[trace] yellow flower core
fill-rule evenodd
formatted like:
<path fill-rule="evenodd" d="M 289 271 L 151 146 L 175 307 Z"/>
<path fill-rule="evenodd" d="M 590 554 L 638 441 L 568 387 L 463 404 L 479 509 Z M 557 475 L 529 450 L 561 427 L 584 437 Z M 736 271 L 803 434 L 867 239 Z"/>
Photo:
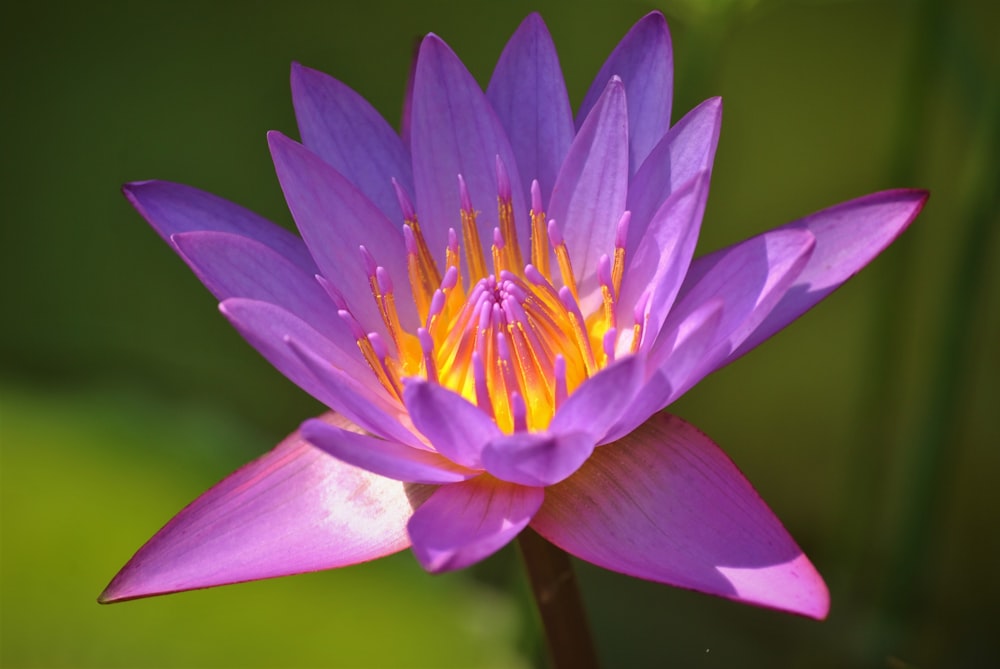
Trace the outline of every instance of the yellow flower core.
<path fill-rule="evenodd" d="M 349 314 L 341 310 L 341 316 L 351 321 L 361 352 L 385 389 L 396 398 L 402 398 L 402 378 L 418 376 L 452 389 L 491 415 L 503 432 L 546 429 L 557 408 L 574 389 L 614 359 L 617 336 L 615 305 L 622 281 L 628 213 L 619 221 L 613 257 L 602 256 L 597 267 L 603 301 L 591 314 L 582 314 L 568 250 L 554 221 L 546 221 L 537 182 L 532 184 L 530 264 L 524 262 L 517 239 L 509 183 L 499 164 L 498 227 L 494 228 L 489 262 L 481 244 L 473 208 L 463 180 L 459 176 L 461 234 L 450 228 L 443 273 L 433 259 L 409 202 L 397 185 L 403 206 L 408 278 L 422 327 L 411 333 L 401 327 L 389 274 L 362 248 L 372 294 L 392 344 L 388 345 L 376 334 L 365 334 Z M 641 322 L 638 318 L 632 329 L 632 353 L 640 338 Z M 555 276 L 550 260 L 553 254 L 559 271 Z M 466 274 L 460 269 L 464 247 Z"/>

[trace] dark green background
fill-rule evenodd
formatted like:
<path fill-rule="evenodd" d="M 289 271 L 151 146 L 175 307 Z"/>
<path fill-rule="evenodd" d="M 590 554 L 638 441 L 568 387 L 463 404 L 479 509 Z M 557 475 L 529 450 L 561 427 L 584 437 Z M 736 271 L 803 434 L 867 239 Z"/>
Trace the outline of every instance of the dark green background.
<path fill-rule="evenodd" d="M 4 667 L 529 666 L 537 662 L 537 627 L 512 548 L 466 573 L 426 576 L 408 554 L 350 569 L 104 607 L 93 600 L 130 554 L 181 506 L 235 467 L 264 451 L 319 407 L 271 368 L 230 329 L 207 292 L 119 195 L 124 181 L 159 177 L 197 185 L 290 226 L 263 137 L 270 128 L 296 135 L 288 87 L 288 66 L 294 59 L 345 80 L 396 123 L 414 39 L 431 30 L 443 36 L 484 84 L 506 39 L 529 10 L 540 9 L 557 43 L 574 106 L 615 42 L 649 9 L 662 8 L 671 24 L 677 69 L 674 119 L 709 94 L 725 97 L 723 130 L 700 249 L 711 249 L 851 197 L 896 185 L 930 188 L 930 205 L 899 244 L 820 308 L 749 356 L 703 382 L 672 409 L 710 434 L 735 459 L 826 577 L 834 598 L 829 621 L 819 623 L 631 579 L 582 564 L 578 568 L 601 656 L 608 667 L 867 666 L 978 667 L 996 656 L 998 526 L 1000 293 L 998 214 L 998 11 L 989 0 L 830 2 L 743 0 L 578 3 L 290 2 L 167 2 L 9 3 L 0 12 L 2 111 L 0 255 L 0 444 L 2 451 L 2 557 L 0 662 Z"/>

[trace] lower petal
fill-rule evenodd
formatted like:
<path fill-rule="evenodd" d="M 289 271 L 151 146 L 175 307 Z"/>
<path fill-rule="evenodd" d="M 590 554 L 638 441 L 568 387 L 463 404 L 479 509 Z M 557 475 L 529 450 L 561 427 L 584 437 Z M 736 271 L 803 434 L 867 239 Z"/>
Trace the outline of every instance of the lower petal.
<path fill-rule="evenodd" d="M 781 524 L 738 469 L 711 440 L 681 419 L 661 413 L 615 444 L 598 449 L 572 478 L 546 489 L 546 502 L 530 525 L 546 539 L 579 558 L 625 574 L 821 619 L 826 616 L 830 600 L 823 580 Z"/>
<path fill-rule="evenodd" d="M 403 484 L 345 464 L 301 439 L 296 431 L 266 455 L 241 468 L 186 507 L 139 550 L 102 593 L 100 602 L 109 602 L 307 572 L 355 564 L 398 552 L 409 545 L 405 527 L 415 505 Z M 323 419 L 346 428 L 346 421 L 330 413 Z"/>
<path fill-rule="evenodd" d="M 426 570 L 435 573 L 460 569 L 475 563 L 491 555 L 512 540 L 530 521 L 541 505 L 544 497 L 543 489 L 506 483 L 485 475 L 472 480 L 440 487 L 414 513 L 407 526 L 415 556 Z"/>

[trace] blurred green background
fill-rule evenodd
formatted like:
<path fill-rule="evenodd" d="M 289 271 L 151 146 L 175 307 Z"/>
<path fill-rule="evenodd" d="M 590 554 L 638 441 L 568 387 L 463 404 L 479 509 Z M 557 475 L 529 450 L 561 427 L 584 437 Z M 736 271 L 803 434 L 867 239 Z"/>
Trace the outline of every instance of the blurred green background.
<path fill-rule="evenodd" d="M 669 0 L 662 2 L 395 2 L 167 2 L 11 3 L 0 11 L 3 218 L 0 224 L 0 445 L 2 449 L 0 664 L 5 667 L 319 667 L 325 666 L 528 667 L 540 664 L 537 624 L 513 548 L 466 572 L 432 578 L 408 554 L 343 570 L 102 607 L 94 598 L 135 549 L 189 500 L 240 464 L 263 452 L 320 407 L 267 365 L 223 320 L 207 292 L 119 195 L 119 183 L 160 177 L 197 185 L 291 226 L 263 139 L 268 128 L 296 136 L 287 73 L 291 60 L 331 73 L 359 91 L 396 124 L 414 39 L 431 30 L 443 36 L 484 84 L 506 39 L 528 11 L 540 9 L 556 41 L 574 106 L 614 44 L 647 10 L 662 8 L 671 24 L 677 71 L 674 119 L 708 95 L 725 97 L 724 123 L 700 249 L 713 249 L 850 197 L 897 185 L 930 188 L 933 198 L 913 228 L 881 259 L 790 329 L 693 390 L 672 409 L 704 430 L 730 453 L 829 581 L 833 600 L 829 621 L 819 623 L 640 581 L 577 564 L 601 657 L 607 667 L 980 667 L 995 659 L 1000 590 L 997 473 L 1000 469 L 1000 285 L 998 5 L 988 0 L 924 1 Z"/>

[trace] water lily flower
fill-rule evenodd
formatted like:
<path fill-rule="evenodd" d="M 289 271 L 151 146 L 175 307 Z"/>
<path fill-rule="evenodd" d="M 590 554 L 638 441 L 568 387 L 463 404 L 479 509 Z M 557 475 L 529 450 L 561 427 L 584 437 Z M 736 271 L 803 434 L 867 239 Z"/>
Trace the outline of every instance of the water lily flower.
<path fill-rule="evenodd" d="M 319 72 L 294 64 L 290 83 L 302 143 L 274 131 L 267 136 L 276 172 L 301 237 L 216 196 L 176 183 L 149 181 L 125 185 L 126 197 L 219 299 L 221 312 L 266 359 L 332 412 L 306 422 L 273 450 L 231 475 L 180 512 L 133 557 L 101 596 L 112 601 L 351 565 L 409 548 L 430 573 L 462 568 L 493 554 L 527 527 L 575 557 L 624 574 L 817 618 L 827 615 L 829 600 L 824 581 L 769 508 L 719 447 L 693 426 L 663 410 L 708 374 L 740 357 L 812 307 L 881 252 L 916 217 L 927 196 L 920 190 L 892 190 L 846 202 L 696 259 L 693 255 L 708 192 L 721 118 L 721 100 L 710 98 L 671 126 L 672 64 L 671 40 L 663 16 L 655 11 L 638 22 L 611 53 L 573 117 L 553 41 L 538 14 L 526 18 L 506 45 L 484 92 L 443 40 L 431 33 L 421 42 L 409 84 L 400 134 L 351 88 Z"/>

